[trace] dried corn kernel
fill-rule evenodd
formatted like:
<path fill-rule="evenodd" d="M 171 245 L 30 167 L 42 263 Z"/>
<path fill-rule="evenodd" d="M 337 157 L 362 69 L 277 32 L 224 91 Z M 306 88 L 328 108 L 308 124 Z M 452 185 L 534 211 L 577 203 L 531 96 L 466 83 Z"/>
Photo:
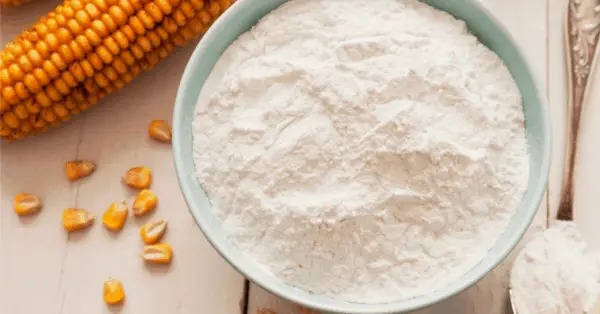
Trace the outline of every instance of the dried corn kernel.
<path fill-rule="evenodd" d="M 122 284 L 119 280 L 115 279 L 110 279 L 105 281 L 103 290 L 104 298 L 105 303 L 112 305 L 118 304 L 123 302 L 125 297 L 124 290 Z"/>
<path fill-rule="evenodd" d="M 91 2 L 68 1 L 61 5 L 0 51 L 0 120 L 6 113 L 10 121 L 16 106 L 25 106 L 38 112 L 40 107 L 51 109 L 43 113 L 43 126 L 22 129 L 18 123 L 6 126 L 16 132 L 1 130 L 0 136 L 5 140 L 10 141 L 41 133 L 68 120 L 74 115 L 84 112 L 103 98 L 127 84 L 144 71 L 152 69 L 161 61 L 169 56 L 175 49 L 204 34 L 218 16 L 232 4 L 235 0 L 118 0 L 95 0 Z M 52 109 L 63 104 L 70 110 L 68 115 L 62 115 Z"/>
<path fill-rule="evenodd" d="M 152 179 L 152 175 L 151 170 L 145 167 L 135 167 L 130 169 L 123 175 L 122 179 L 124 183 L 133 188 L 146 189 L 150 187 Z"/>
<path fill-rule="evenodd" d="M 167 221 L 163 220 L 159 220 L 157 221 L 148 223 L 143 225 L 140 229 L 140 235 L 143 240 L 146 244 L 153 244 L 157 242 L 161 239 L 165 232 L 167 227 Z"/>
<path fill-rule="evenodd" d="M 38 196 L 31 194 L 21 193 L 23 194 L 19 194 L 15 197 L 14 204 L 14 208 L 15 212 L 19 215 L 27 215 L 32 214 L 38 211 L 42 206 L 41 200 Z"/>
<path fill-rule="evenodd" d="M 136 198 L 132 207 L 132 211 L 134 215 L 139 216 L 143 215 L 149 212 L 155 208 L 157 204 L 158 200 L 157 196 L 150 190 L 145 189 L 140 192 Z"/>
<path fill-rule="evenodd" d="M 66 175 L 69 180 L 74 181 L 88 176 L 92 174 L 95 170 L 96 166 L 93 162 L 84 160 L 78 160 L 66 162 L 65 167 L 65 171 Z"/>
<path fill-rule="evenodd" d="M 82 209 L 68 208 L 63 211 L 62 218 L 63 226 L 66 231 L 71 232 L 87 228 L 93 223 L 94 217 L 89 215 L 89 214 L 86 210 Z"/>
<path fill-rule="evenodd" d="M 167 122 L 163 120 L 155 120 L 151 122 L 148 131 L 150 137 L 158 141 L 166 143 L 170 143 L 172 137 L 171 133 L 171 129 Z"/>
<path fill-rule="evenodd" d="M 127 205 L 125 201 L 118 202 L 113 202 L 106 211 L 103 216 L 102 222 L 107 229 L 115 231 L 118 231 L 122 229 L 126 221 L 128 214 L 128 209 Z"/>
<path fill-rule="evenodd" d="M 158 243 L 160 244 L 148 245 L 143 248 L 142 257 L 146 262 L 163 264 L 167 264 L 171 262 L 172 256 L 172 249 L 169 243 L 165 243 Z"/>

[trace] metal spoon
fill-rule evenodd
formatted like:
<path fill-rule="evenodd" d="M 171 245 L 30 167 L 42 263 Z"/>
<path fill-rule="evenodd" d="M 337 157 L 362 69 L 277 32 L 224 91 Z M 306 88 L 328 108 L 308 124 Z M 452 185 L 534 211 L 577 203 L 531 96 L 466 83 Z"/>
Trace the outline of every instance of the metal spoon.
<path fill-rule="evenodd" d="M 557 218 L 558 220 L 573 221 L 573 210 L 574 190 L 573 181 L 580 123 L 582 110 L 587 97 L 591 74 L 596 62 L 596 57 L 600 49 L 597 48 L 600 31 L 600 0 L 569 0 L 565 20 L 565 47 L 568 78 L 568 92 L 567 127 L 568 137 L 566 141 L 566 155 L 564 167 L 564 176 Z M 600 297 L 595 307 L 588 314 L 600 314 Z M 513 313 L 518 314 L 514 306 L 512 290 L 509 288 L 509 296 Z"/>
<path fill-rule="evenodd" d="M 564 177 L 557 219 L 562 220 L 573 220 L 573 200 L 574 196 L 573 181 L 580 123 L 582 110 L 588 94 L 589 79 L 596 62 L 598 38 L 600 31 L 600 0 L 569 0 L 565 23 L 566 60 L 568 72 L 568 89 L 567 126 L 568 137 L 566 143 L 566 157 L 564 167 Z"/>

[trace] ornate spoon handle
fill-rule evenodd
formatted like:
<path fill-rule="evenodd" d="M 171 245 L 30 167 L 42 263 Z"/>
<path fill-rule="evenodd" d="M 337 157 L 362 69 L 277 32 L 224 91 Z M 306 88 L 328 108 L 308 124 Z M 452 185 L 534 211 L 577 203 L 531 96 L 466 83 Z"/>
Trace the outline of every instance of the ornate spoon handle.
<path fill-rule="evenodd" d="M 597 48 L 600 23 L 600 0 L 569 0 L 565 22 L 566 58 L 568 73 L 568 94 L 567 123 L 566 156 L 564 168 L 564 177 L 558 214 L 557 218 L 561 220 L 573 220 L 573 200 L 574 194 L 573 179 L 577 149 L 579 130 L 582 108 L 586 99 L 590 75 L 594 66 L 597 52 Z"/>

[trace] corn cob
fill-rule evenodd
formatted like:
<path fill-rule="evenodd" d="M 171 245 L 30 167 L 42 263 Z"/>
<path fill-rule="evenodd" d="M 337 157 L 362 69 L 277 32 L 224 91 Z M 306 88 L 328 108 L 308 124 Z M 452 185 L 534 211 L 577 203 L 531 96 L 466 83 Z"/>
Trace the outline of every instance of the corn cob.
<path fill-rule="evenodd" d="M 53 25 L 49 28 L 38 27 L 28 36 L 38 38 L 43 36 L 43 40 L 37 42 L 34 48 L 27 51 L 18 42 L 10 43 L 6 46 L 11 56 L 4 65 L 0 65 L 1 77 L 3 83 L 2 94 L 7 104 L 13 105 L 30 97 L 30 92 L 35 93 L 60 75 L 72 61 L 85 58 L 87 53 L 94 49 L 94 53 L 86 60 L 94 65 L 111 56 L 107 46 L 125 43 L 135 38 L 136 34 L 143 35 L 146 29 L 154 26 L 153 18 L 147 11 L 158 11 L 158 20 L 162 19 L 162 11 L 168 14 L 172 9 L 172 4 L 177 4 L 179 0 L 157 0 L 142 6 L 141 0 L 108 0 L 115 3 L 109 7 L 106 2 L 100 0 L 101 6 L 90 3 L 83 5 L 76 0 L 69 4 L 78 3 L 74 12 L 74 18 L 67 22 L 67 27 L 58 27 L 58 22 L 49 24 L 47 21 L 41 25 Z M 103 41 L 111 35 L 118 39 L 109 42 Z M 105 9 L 107 13 L 102 14 L 101 9 Z M 41 97 L 38 92 L 35 96 Z M 158 2 L 162 7 L 157 6 Z"/>
<path fill-rule="evenodd" d="M 0 135 L 4 140 L 12 141 L 43 132 L 70 119 L 74 115 L 84 112 L 103 98 L 121 88 L 145 71 L 149 71 L 179 47 L 202 35 L 212 23 L 236 0 L 67 0 L 31 28 L 6 46 L 0 54 L 0 81 L 1 87 L 0 112 Z"/>

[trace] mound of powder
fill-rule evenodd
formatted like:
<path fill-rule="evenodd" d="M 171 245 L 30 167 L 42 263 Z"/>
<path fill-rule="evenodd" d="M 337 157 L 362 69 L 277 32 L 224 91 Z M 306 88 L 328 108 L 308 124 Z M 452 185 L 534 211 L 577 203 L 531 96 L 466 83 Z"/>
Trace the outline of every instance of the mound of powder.
<path fill-rule="evenodd" d="M 194 157 L 199 179 L 231 239 L 254 260 L 289 285 L 352 302 L 379 303 L 426 294 L 451 283 L 477 264 L 509 224 L 527 186 L 529 167 L 521 95 L 512 77 L 502 61 L 467 31 L 465 23 L 415 0 L 297 0 L 288 2 L 264 17 L 253 29 L 239 37 L 225 52 L 201 93 L 194 122 Z"/>
<path fill-rule="evenodd" d="M 598 300 L 600 296 L 600 255 L 592 252 L 572 222 L 559 222 L 554 226 L 548 229 L 531 241 L 518 255 L 511 273 L 511 284 L 513 305 L 519 314 L 575 314 L 596 313 L 590 311 Z"/>

